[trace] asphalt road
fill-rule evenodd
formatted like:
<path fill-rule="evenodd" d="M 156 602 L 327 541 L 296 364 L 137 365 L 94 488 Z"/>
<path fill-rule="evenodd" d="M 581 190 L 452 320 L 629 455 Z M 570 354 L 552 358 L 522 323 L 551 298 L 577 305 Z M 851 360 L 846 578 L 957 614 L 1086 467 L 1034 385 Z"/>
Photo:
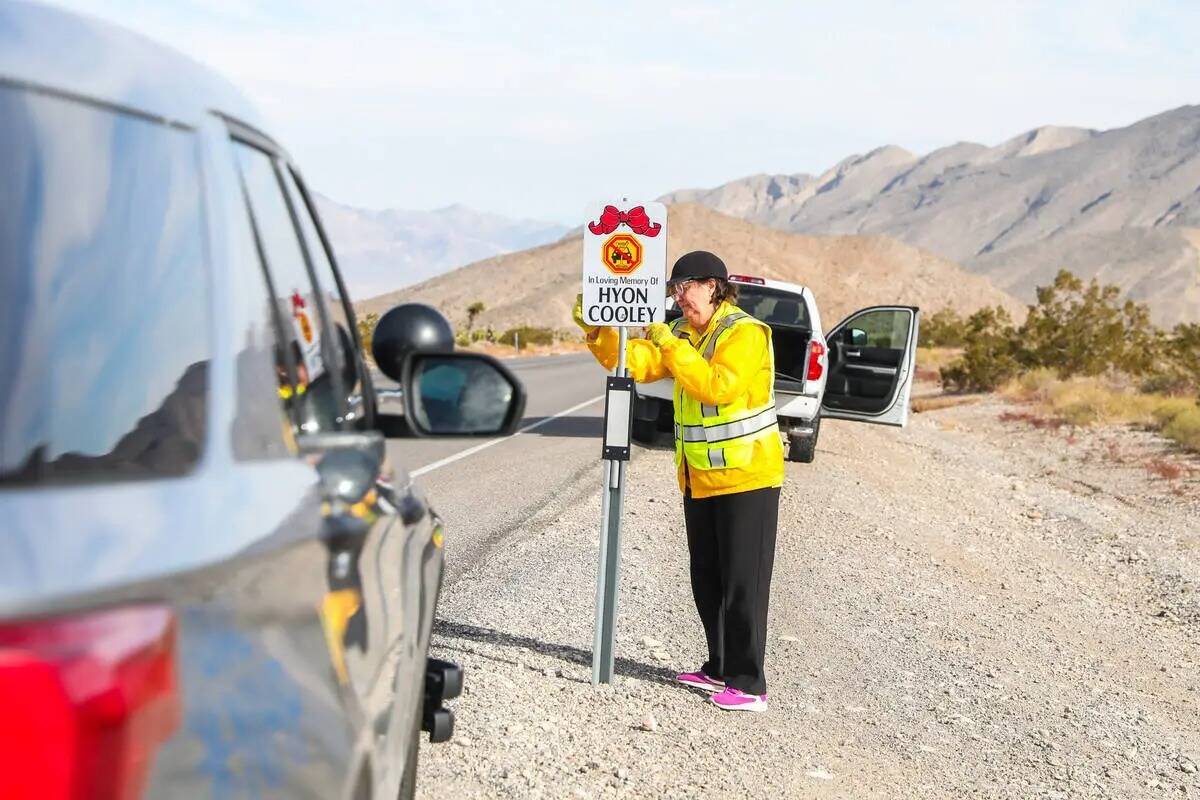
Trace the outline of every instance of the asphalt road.
<path fill-rule="evenodd" d="M 601 483 L 600 439 L 602 431 L 604 371 L 589 353 L 506 360 L 528 391 L 525 415 L 515 436 L 499 439 L 472 439 L 400 440 L 389 443 L 392 462 L 412 474 L 446 524 L 447 584 L 453 583 L 461 573 L 502 543 L 505 535 L 547 505 L 571 502 L 562 493 L 589 470 L 595 473 L 595 483 Z M 596 509 L 598 529 L 600 510 Z"/>

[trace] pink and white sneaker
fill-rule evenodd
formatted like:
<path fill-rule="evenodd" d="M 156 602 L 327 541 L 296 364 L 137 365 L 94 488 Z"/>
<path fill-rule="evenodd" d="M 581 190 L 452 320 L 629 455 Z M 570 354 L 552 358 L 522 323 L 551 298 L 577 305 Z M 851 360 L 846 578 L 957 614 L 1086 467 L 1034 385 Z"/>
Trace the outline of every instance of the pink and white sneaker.
<path fill-rule="evenodd" d="M 727 687 L 724 682 L 710 677 L 701 670 L 695 670 L 697 671 L 678 674 L 675 679 L 678 683 L 712 693 L 722 691 Z"/>
<path fill-rule="evenodd" d="M 710 699 L 718 707 L 727 710 L 765 712 L 768 708 L 767 697 L 765 693 L 761 695 L 748 694 L 732 687 L 727 687 L 724 691 L 714 694 Z"/>

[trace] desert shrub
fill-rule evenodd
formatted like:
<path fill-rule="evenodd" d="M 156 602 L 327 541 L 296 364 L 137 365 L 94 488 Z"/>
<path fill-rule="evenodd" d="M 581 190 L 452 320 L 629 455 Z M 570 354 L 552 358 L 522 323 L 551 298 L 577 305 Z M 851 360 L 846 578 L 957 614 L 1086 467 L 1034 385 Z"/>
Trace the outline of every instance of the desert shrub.
<path fill-rule="evenodd" d="M 490 328 L 484 329 L 476 329 L 466 328 L 457 331 L 455 337 L 456 344 L 460 346 L 468 346 L 475 343 L 483 341 L 495 341 L 495 334 Z"/>
<path fill-rule="evenodd" d="M 1105 422 L 1127 422 L 1151 425 L 1154 421 L 1153 412 L 1157 399 L 1113 386 L 1098 378 L 1078 377 L 1056 383 L 1048 387 L 1046 402 L 1055 413 L 1072 424 L 1082 426 Z"/>
<path fill-rule="evenodd" d="M 1166 426 L 1181 416 L 1186 415 L 1200 408 L 1195 400 L 1190 398 L 1170 397 L 1161 399 L 1155 406 L 1152 413 L 1156 423 L 1160 426 Z"/>
<path fill-rule="evenodd" d="M 364 354 L 365 353 L 369 358 L 372 352 L 373 333 L 381 315 L 377 313 L 369 313 L 357 320 L 357 327 Z"/>
<path fill-rule="evenodd" d="M 1152 368 L 1142 383 L 1142 391 L 1174 395 L 1194 395 L 1200 392 L 1200 323 L 1184 323 L 1178 325 L 1168 334 L 1161 334 L 1151 357 Z"/>
<path fill-rule="evenodd" d="M 936 370 L 951 363 L 962 354 L 962 348 L 936 347 L 926 347 L 922 346 L 917 348 L 916 359 L 919 366 L 924 368 Z"/>
<path fill-rule="evenodd" d="M 1070 379 L 1045 378 L 1048 369 L 1015 378 L 1005 389 L 1011 396 L 1036 402 L 1041 408 L 1041 414 L 1029 412 L 1006 412 L 1002 419 L 1030 421 L 1037 425 L 1036 419 L 1048 419 L 1076 426 L 1086 426 L 1098 423 L 1120 423 L 1140 425 L 1156 431 L 1191 450 L 1200 451 L 1200 405 L 1192 398 L 1138 393 L 1134 387 L 1109 377 L 1078 377 Z M 1034 382 L 1027 381 L 1031 374 L 1038 376 Z"/>
<path fill-rule="evenodd" d="M 965 344 L 966 322 L 957 312 L 949 308 L 944 308 L 934 313 L 928 318 L 921 321 L 919 333 L 919 346 L 929 348 L 956 348 L 961 347 Z"/>
<path fill-rule="evenodd" d="M 1182 392 L 1193 391 L 1200 380 L 1200 326 L 1180 325 L 1168 338 L 1151 325 L 1147 306 L 1129 301 L 1119 302 L 1120 288 L 1093 280 L 1086 284 L 1068 271 L 1060 271 L 1052 284 L 1037 288 L 1037 303 L 1030 305 L 1026 321 L 1016 329 L 1002 308 L 983 309 L 969 317 L 962 326 L 963 358 L 941 370 L 943 385 L 950 390 L 991 391 L 1017 374 L 1032 370 L 1050 370 L 1060 379 L 1118 373 L 1143 377 L 1146 390 Z M 933 328 L 938 336 L 951 336 L 955 328 L 948 314 Z M 1039 373 L 1039 381 L 1045 382 L 1046 375 Z"/>
<path fill-rule="evenodd" d="M 921 380 L 939 380 L 941 368 L 947 366 L 957 359 L 962 353 L 961 348 L 926 347 L 921 346 L 916 349 L 916 379 Z"/>
<path fill-rule="evenodd" d="M 1176 326 L 1167 342 L 1167 351 L 1179 364 L 1181 371 L 1190 376 L 1194 386 L 1200 389 L 1200 322 L 1189 324 L 1180 324 Z"/>
<path fill-rule="evenodd" d="M 946 389 L 953 391 L 992 391 L 1013 377 L 1021 366 L 1018 359 L 1019 348 L 1010 316 L 1006 310 L 999 306 L 980 309 L 970 316 L 965 323 L 963 352 L 960 358 L 940 370 L 941 381 Z"/>
<path fill-rule="evenodd" d="M 1139 391 L 1149 394 L 1158 394 L 1170 396 L 1178 396 L 1191 394 L 1194 390 L 1195 386 L 1189 377 L 1182 375 L 1168 368 L 1164 369 L 1160 368 L 1145 377 L 1139 384 Z"/>
<path fill-rule="evenodd" d="M 521 346 L 530 345 L 548 345 L 553 343 L 555 339 L 555 333 L 553 329 L 523 325 L 503 332 L 497 340 L 500 344 L 514 345 L 516 333 L 518 334 Z"/>
<path fill-rule="evenodd" d="M 1156 352 L 1158 336 L 1150 321 L 1148 307 L 1131 301 L 1119 302 L 1120 288 L 1114 285 L 1102 285 L 1095 279 L 1085 285 L 1081 279 L 1066 270 L 1060 270 L 1052 284 L 1037 288 L 1037 302 L 1029 308 L 1029 314 L 1019 330 L 1021 363 L 1026 366 L 1052 368 L 1063 378 L 1079 375 L 1097 375 L 1115 368 L 1135 376 L 1146 373 L 1154 360 L 1146 355 Z"/>
<path fill-rule="evenodd" d="M 1195 451 L 1200 451 L 1200 405 L 1194 405 L 1171 417 L 1163 427 L 1161 432 L 1167 437 L 1176 441 L 1183 446 Z"/>
<path fill-rule="evenodd" d="M 1048 398 L 1050 390 L 1059 380 L 1055 372 L 1049 368 L 1040 367 L 1020 372 L 1002 388 L 1002 393 L 1010 398 L 1023 401 L 1038 400 L 1044 400 Z"/>
<path fill-rule="evenodd" d="M 1036 304 L 1030 306 L 1027 320 L 1015 330 L 1001 309 L 985 309 L 969 317 L 965 325 L 963 358 L 942 369 L 943 384 L 950 390 L 990 390 L 1003 383 L 1003 393 L 1014 399 L 1037 402 L 1056 419 L 1075 426 L 1111 421 L 1144 425 L 1192 450 L 1200 450 L 1200 406 L 1194 397 L 1200 389 L 1200 323 L 1179 324 L 1168 334 L 1152 327 L 1146 306 L 1129 301 L 1118 303 L 1119 287 L 1085 283 L 1069 272 L 1061 271 L 1050 286 L 1038 287 Z"/>

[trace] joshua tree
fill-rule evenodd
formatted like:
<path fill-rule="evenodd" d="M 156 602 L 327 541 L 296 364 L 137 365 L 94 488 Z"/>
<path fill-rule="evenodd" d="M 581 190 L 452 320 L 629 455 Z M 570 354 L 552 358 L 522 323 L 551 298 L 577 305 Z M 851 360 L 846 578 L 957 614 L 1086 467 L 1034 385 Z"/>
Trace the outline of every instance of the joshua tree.
<path fill-rule="evenodd" d="M 479 301 L 475 301 L 467 307 L 468 319 L 468 330 L 472 329 L 475 318 L 486 309 L 483 302 Z"/>

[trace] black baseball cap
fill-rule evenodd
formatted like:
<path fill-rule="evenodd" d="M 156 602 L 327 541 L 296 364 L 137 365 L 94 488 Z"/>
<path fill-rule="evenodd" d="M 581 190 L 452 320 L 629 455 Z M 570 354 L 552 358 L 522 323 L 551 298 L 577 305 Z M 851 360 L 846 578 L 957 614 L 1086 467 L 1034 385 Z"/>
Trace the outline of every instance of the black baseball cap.
<path fill-rule="evenodd" d="M 667 283 L 668 286 L 686 280 L 717 278 L 723 280 L 728 280 L 728 271 L 723 261 L 713 253 L 706 251 L 692 251 L 680 257 L 673 266 L 670 278 Z"/>

